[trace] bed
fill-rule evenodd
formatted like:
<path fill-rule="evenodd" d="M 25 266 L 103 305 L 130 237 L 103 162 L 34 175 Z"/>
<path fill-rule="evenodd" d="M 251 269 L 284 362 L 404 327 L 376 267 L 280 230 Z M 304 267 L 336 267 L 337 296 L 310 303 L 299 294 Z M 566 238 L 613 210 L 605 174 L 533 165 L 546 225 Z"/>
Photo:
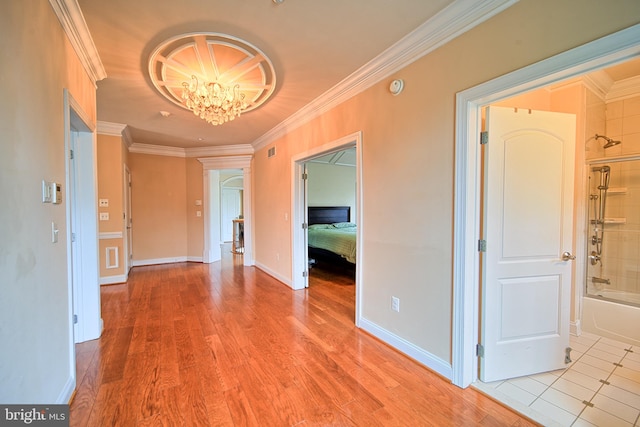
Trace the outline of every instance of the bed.
<path fill-rule="evenodd" d="M 310 264 L 321 263 L 326 266 L 351 269 L 355 268 L 356 256 L 356 225 L 350 222 L 350 206 L 332 206 L 330 207 L 308 207 L 308 249 Z"/>

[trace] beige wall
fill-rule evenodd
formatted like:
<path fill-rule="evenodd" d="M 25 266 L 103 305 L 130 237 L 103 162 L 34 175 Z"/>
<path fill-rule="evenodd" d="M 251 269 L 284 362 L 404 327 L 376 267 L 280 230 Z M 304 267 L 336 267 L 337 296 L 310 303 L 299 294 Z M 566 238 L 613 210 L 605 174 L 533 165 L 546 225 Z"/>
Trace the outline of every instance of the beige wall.
<path fill-rule="evenodd" d="M 85 72 L 67 39 L 48 1 L 0 1 L 0 91 L 2 98 L 0 105 L 0 192 L 3 201 L 0 213 L 0 276 L 2 283 L 0 302 L 0 403 L 54 403 L 70 384 L 72 372 L 69 321 L 69 293 L 67 273 L 67 220 L 65 203 L 57 205 L 41 203 L 41 181 L 46 180 L 65 184 L 65 167 L 66 159 L 63 90 L 67 88 L 87 117 L 95 124 L 96 112 L 95 86 Z M 51 234 L 52 221 L 59 227 L 59 241 L 52 244 Z M 63 184 L 63 201 L 68 193 Z"/>
<path fill-rule="evenodd" d="M 115 238 L 111 237 L 105 238 L 105 233 L 124 233 L 124 226 L 123 217 L 124 207 L 122 143 L 122 138 L 117 136 L 103 135 L 97 135 L 98 199 L 108 199 L 108 207 L 98 207 L 98 213 L 109 213 L 109 220 L 100 220 L 98 224 L 100 235 L 99 249 L 100 271 L 101 282 L 105 282 L 107 276 L 122 276 L 124 272 L 124 258 L 125 254 L 123 245 L 124 237 Z M 118 268 L 107 268 L 107 257 L 113 258 L 117 255 L 117 260 L 111 259 L 109 264 L 113 266 L 117 263 Z M 113 249 L 107 254 L 108 248 L 116 248 L 117 253 L 113 253 Z"/>
<path fill-rule="evenodd" d="M 640 3 L 633 0 L 610 2 L 575 0 L 559 2 L 551 0 L 522 0 L 507 10 L 348 101 L 295 130 L 256 153 L 254 163 L 255 258 L 258 263 L 287 278 L 291 277 L 291 230 L 282 213 L 291 211 L 291 157 L 357 131 L 363 131 L 363 213 L 361 307 L 364 318 L 447 362 L 451 360 L 452 249 L 455 93 L 637 23 L 640 16 Z M 405 79 L 405 91 L 395 98 L 387 91 L 388 81 L 394 78 Z M 401 312 L 396 314 L 390 310 L 391 295 L 401 298 Z M 275 143 L 279 155 L 268 160 L 265 151 Z"/>
<path fill-rule="evenodd" d="M 129 162 L 132 178 L 133 258 L 134 264 L 151 260 L 164 260 L 184 257 L 187 252 L 187 225 L 186 164 L 184 158 L 142 154 L 129 153 Z"/>
<path fill-rule="evenodd" d="M 203 179 L 203 168 L 201 163 L 195 158 L 186 158 L 186 183 L 187 205 L 187 228 L 188 232 L 187 237 L 187 257 L 191 260 L 195 260 L 202 259 L 204 247 L 204 222 Z M 203 201 L 203 205 L 197 206 L 196 200 Z M 201 217 L 197 216 L 197 211 L 201 211 Z"/>

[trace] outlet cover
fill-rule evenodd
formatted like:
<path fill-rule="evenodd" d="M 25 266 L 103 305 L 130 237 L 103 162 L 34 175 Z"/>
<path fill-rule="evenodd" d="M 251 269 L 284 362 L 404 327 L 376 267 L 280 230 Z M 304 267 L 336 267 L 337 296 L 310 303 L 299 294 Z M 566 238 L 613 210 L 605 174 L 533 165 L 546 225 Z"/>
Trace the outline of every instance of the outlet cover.
<path fill-rule="evenodd" d="M 393 311 L 398 312 L 399 312 L 399 298 L 395 297 L 392 297 L 391 307 Z"/>

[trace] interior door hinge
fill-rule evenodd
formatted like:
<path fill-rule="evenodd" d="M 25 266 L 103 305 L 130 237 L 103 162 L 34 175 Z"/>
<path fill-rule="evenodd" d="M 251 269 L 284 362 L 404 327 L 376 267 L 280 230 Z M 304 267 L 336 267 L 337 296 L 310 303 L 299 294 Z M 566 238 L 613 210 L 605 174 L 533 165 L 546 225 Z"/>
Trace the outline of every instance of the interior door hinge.
<path fill-rule="evenodd" d="M 308 278 L 308 271 L 303 271 L 302 274 L 302 276 L 306 278 L 307 276 Z"/>
<path fill-rule="evenodd" d="M 77 314 L 74 314 L 73 317 L 73 324 L 77 324 L 78 322 L 78 318 Z"/>
<path fill-rule="evenodd" d="M 306 223 L 302 223 L 302 229 L 308 229 L 308 224 Z"/>
<path fill-rule="evenodd" d="M 478 251 L 481 252 L 486 252 L 486 244 L 487 246 L 486 240 L 482 239 L 479 239 L 478 242 Z"/>
<path fill-rule="evenodd" d="M 477 344 L 476 347 L 476 356 L 480 357 L 484 357 L 484 348 L 482 344 Z"/>
<path fill-rule="evenodd" d="M 488 132 L 486 131 L 482 131 L 480 135 L 480 144 L 483 145 L 488 143 Z"/>
<path fill-rule="evenodd" d="M 309 179 L 308 178 L 308 174 L 307 173 L 303 173 L 302 175 L 302 179 L 305 180 Z"/>
<path fill-rule="evenodd" d="M 71 235 L 71 242 L 75 242 L 76 238 L 75 233 L 72 232 Z"/>
<path fill-rule="evenodd" d="M 74 150 L 70 150 L 70 160 L 73 160 L 74 158 Z"/>

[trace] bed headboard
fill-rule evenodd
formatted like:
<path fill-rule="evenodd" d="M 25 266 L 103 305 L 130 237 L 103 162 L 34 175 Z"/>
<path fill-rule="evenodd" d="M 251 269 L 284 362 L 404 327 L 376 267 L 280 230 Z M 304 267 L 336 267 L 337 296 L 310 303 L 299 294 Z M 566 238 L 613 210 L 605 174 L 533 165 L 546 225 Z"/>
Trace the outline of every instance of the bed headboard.
<path fill-rule="evenodd" d="M 330 207 L 308 207 L 308 225 L 319 224 L 328 224 L 342 222 L 350 222 L 350 206 L 332 206 Z"/>

